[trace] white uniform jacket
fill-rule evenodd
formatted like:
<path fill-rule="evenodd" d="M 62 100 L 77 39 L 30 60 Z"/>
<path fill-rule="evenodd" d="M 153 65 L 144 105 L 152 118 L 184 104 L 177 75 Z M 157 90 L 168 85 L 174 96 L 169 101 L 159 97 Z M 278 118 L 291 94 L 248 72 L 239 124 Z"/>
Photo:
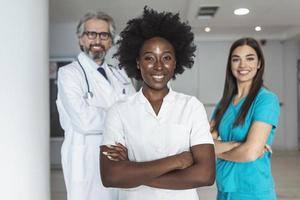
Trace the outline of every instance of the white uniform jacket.
<path fill-rule="evenodd" d="M 56 103 L 58 108 L 61 125 L 65 132 L 65 138 L 61 150 L 63 171 L 68 195 L 68 200 L 112 200 L 115 193 L 110 189 L 104 188 L 101 181 L 99 167 L 99 147 L 102 141 L 102 135 L 107 109 L 118 100 L 124 97 L 125 95 L 134 93 L 135 90 L 125 72 L 117 67 L 108 66 L 105 62 L 102 66 L 105 69 L 109 82 L 97 71 L 98 65 L 83 53 L 78 54 L 78 60 L 59 69 L 58 76 L 58 94 Z M 92 99 L 86 99 L 85 97 L 88 90 L 88 84 L 93 95 Z M 83 69 L 85 71 L 88 82 L 87 84 L 84 74 Z"/>
<path fill-rule="evenodd" d="M 178 154 L 185 151 L 189 151 L 192 146 L 200 144 L 213 144 L 213 140 L 210 132 L 210 128 L 205 109 L 202 103 L 194 97 L 173 91 L 170 89 L 169 93 L 165 96 L 158 115 L 157 116 L 147 98 L 142 94 L 142 88 L 139 92 L 131 96 L 124 101 L 116 103 L 110 109 L 107 115 L 103 137 L 102 145 L 110 145 L 118 142 L 127 147 L 129 160 L 137 162 L 145 162 L 159 159 Z M 119 189 L 119 200 L 199 200 L 196 189 L 191 189 L 173 190 L 156 188 L 142 185 L 138 187 L 125 189 Z"/>

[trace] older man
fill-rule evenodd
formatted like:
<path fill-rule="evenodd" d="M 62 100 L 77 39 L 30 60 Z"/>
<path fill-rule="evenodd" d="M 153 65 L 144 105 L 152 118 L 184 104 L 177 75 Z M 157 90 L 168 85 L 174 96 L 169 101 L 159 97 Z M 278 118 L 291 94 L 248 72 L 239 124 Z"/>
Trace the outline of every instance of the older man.
<path fill-rule="evenodd" d="M 57 107 L 59 112 L 61 125 L 65 132 L 65 138 L 61 149 L 63 171 L 67 190 L 68 200 L 110 200 L 114 199 L 114 192 L 102 186 L 99 169 L 99 149 L 102 139 L 103 128 L 107 110 L 113 103 L 127 95 L 135 92 L 131 82 L 124 71 L 117 66 L 113 66 L 105 62 L 105 55 L 112 45 L 115 34 L 115 27 L 113 19 L 108 15 L 102 12 L 87 13 L 80 21 L 77 27 L 77 34 L 79 41 L 80 48 L 82 51 L 74 62 L 61 68 L 58 74 L 58 88 Z"/>

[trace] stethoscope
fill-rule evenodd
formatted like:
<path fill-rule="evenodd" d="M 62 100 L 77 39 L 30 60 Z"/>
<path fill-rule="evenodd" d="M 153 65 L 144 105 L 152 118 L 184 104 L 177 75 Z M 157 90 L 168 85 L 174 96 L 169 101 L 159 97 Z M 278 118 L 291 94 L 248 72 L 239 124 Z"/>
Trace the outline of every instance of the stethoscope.
<path fill-rule="evenodd" d="M 93 98 L 94 94 L 93 93 L 90 89 L 90 85 L 87 77 L 86 72 L 83 67 L 81 63 L 78 58 L 76 59 L 82 70 L 84 75 L 85 80 L 87 87 L 87 91 L 82 98 L 89 99 Z M 116 78 L 119 82 L 123 84 L 123 86 L 130 85 L 130 81 L 127 80 L 124 75 L 123 75 L 117 70 L 116 70 L 118 73 L 118 77 L 112 68 L 116 68 L 108 63 L 108 67 L 112 73 Z M 126 94 L 126 91 L 124 87 L 121 93 Z"/>

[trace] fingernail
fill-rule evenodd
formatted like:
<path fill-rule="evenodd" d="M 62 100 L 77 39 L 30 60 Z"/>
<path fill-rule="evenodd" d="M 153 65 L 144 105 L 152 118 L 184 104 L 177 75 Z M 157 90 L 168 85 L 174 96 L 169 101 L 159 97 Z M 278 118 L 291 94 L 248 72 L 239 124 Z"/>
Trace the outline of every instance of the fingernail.
<path fill-rule="evenodd" d="M 111 156 L 107 156 L 108 158 L 108 159 L 112 160 L 112 157 Z"/>
<path fill-rule="evenodd" d="M 103 155 L 108 155 L 108 152 L 103 152 L 102 151 Z"/>
<path fill-rule="evenodd" d="M 109 148 L 114 148 L 110 145 L 105 145 Z"/>

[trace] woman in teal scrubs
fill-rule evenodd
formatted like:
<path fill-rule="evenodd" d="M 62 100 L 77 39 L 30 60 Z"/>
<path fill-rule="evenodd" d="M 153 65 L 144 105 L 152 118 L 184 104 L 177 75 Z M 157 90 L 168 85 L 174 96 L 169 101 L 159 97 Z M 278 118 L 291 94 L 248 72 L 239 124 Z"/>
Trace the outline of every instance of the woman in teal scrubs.
<path fill-rule="evenodd" d="M 227 65 L 225 85 L 222 98 L 215 109 L 211 123 L 211 129 L 215 144 L 215 149 L 217 157 L 217 174 L 218 200 L 275 200 L 276 196 L 273 179 L 271 171 L 271 146 L 279 119 L 280 107 L 277 96 L 269 90 L 263 86 L 263 78 L 265 63 L 263 53 L 258 42 L 252 38 L 242 38 L 233 43 L 230 50 Z"/>

